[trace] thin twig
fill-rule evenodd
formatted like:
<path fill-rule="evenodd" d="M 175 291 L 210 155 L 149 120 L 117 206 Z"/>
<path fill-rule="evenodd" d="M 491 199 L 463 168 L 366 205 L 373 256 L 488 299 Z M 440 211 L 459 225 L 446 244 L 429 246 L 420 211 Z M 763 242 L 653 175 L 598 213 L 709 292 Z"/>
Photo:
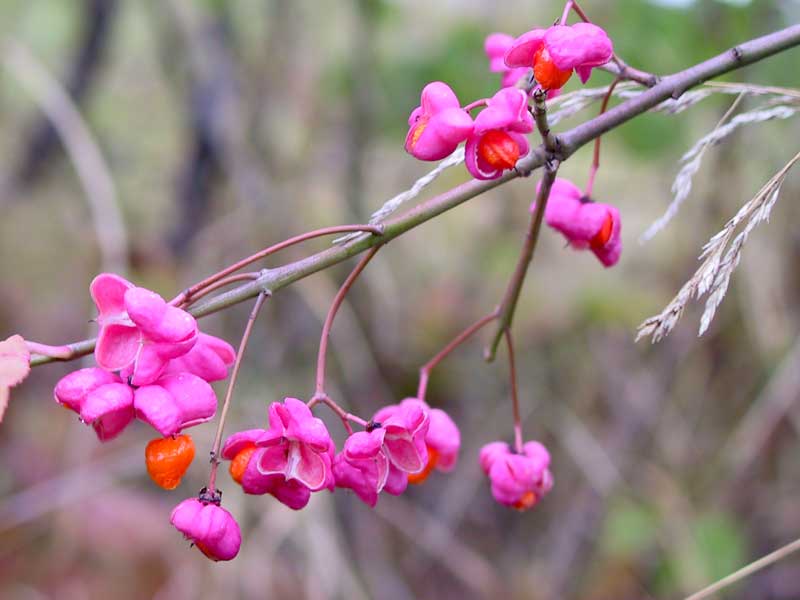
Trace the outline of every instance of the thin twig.
<path fill-rule="evenodd" d="M 324 390 L 325 386 L 325 378 L 327 347 L 333 322 L 337 312 L 347 294 L 357 278 L 381 247 L 377 246 L 371 249 L 359 262 L 347 278 L 337 293 L 333 301 L 323 326 L 318 353 L 315 396 L 323 397 L 327 397 Z"/>
<path fill-rule="evenodd" d="M 559 24 L 563 26 L 566 25 L 569 15 L 570 10 L 574 7 L 574 0 L 568 0 L 565 4 Z"/>
<path fill-rule="evenodd" d="M 181 307 L 185 307 L 216 291 L 221 288 L 244 281 L 251 281 L 258 278 L 261 273 L 255 272 L 236 274 L 230 275 L 208 285 L 197 292 L 193 293 L 190 299 L 185 300 L 181 303 Z"/>
<path fill-rule="evenodd" d="M 53 346 L 30 341 L 26 340 L 25 343 L 27 348 L 31 353 L 35 353 L 55 359 L 62 360 L 69 360 L 72 356 L 72 350 L 69 345 L 57 346 Z"/>
<path fill-rule="evenodd" d="M 687 597 L 685 600 L 701 600 L 751 575 L 756 572 L 777 562 L 797 551 L 800 550 L 800 538 L 751 563 L 705 588 Z"/>
<path fill-rule="evenodd" d="M 513 414 L 514 428 L 514 437 L 515 449 L 517 453 L 522 454 L 523 450 L 522 422 L 520 410 L 520 406 L 518 394 L 517 375 L 514 348 L 512 337 L 510 329 L 506 329 L 504 333 L 506 341 L 509 358 L 509 372 Z"/>
<path fill-rule="evenodd" d="M 370 233 L 377 236 L 381 236 L 384 230 L 382 225 L 344 225 L 323 228 L 301 234 L 288 239 L 253 254 L 237 262 L 193 285 L 185 290 L 170 302 L 174 305 L 181 305 L 193 300 L 200 291 L 240 269 L 279 251 L 289 247 L 314 238 L 346 232 Z"/>
<path fill-rule="evenodd" d="M 350 422 L 353 422 L 361 426 L 366 428 L 368 424 L 366 420 L 345 410 L 326 394 L 316 394 L 309 400 L 308 405 L 309 409 L 313 408 L 316 404 L 321 403 L 329 407 L 340 419 L 348 435 L 352 435 L 353 431 Z"/>
<path fill-rule="evenodd" d="M 578 16 L 582 21 L 587 23 L 591 23 L 591 22 L 587 15 L 583 10 L 578 4 L 576 0 L 571 2 L 571 8 Z"/>
<path fill-rule="evenodd" d="M 317 403 L 322 403 L 332 409 L 340 418 L 348 434 L 352 434 L 351 420 L 363 426 L 367 424 L 363 419 L 344 410 L 325 392 L 325 380 L 327 353 L 327 348 L 334 319 L 345 298 L 355 281 L 381 247 L 377 245 L 364 255 L 342 285 L 336 294 L 323 324 L 318 353 L 315 392 L 307 404 L 309 408 L 313 408 Z"/>
<path fill-rule="evenodd" d="M 537 193 L 536 204 L 513 275 L 495 312 L 498 317 L 498 326 L 494 336 L 484 352 L 485 358 L 489 362 L 493 361 L 501 338 L 510 328 L 518 299 L 531 261 L 533 257 L 551 188 L 555 180 L 559 164 L 555 157 L 560 142 L 551 132 L 547 117 L 546 92 L 540 88 L 533 93 L 533 114 L 536 125 L 542 139 L 547 158 L 544 174 Z M 572 5 L 578 10 L 577 6 L 573 1 Z"/>
<path fill-rule="evenodd" d="M 614 53 L 610 62 L 598 68 L 603 69 L 624 80 L 632 81 L 649 88 L 655 86 L 659 81 L 659 76 L 630 66 L 624 60 Z"/>
<path fill-rule="evenodd" d="M 334 247 L 276 269 L 270 269 L 256 280 L 214 297 L 189 310 L 196 318 L 214 313 L 258 295 L 265 288 L 274 292 L 296 281 L 320 271 L 380 244 L 384 244 L 414 228 L 471 199 L 521 176 L 525 176 L 543 165 L 547 157 L 543 146 L 539 146 L 518 162 L 515 170 L 509 170 L 497 179 L 486 181 L 469 181 L 421 203 L 405 214 L 386 221 L 383 235 L 357 238 L 340 246 Z M 559 135 L 560 144 L 556 158 L 563 161 L 585 144 L 671 98 L 678 98 L 687 90 L 712 78 L 756 62 L 800 44 L 800 25 L 793 25 L 784 29 L 747 41 L 728 51 L 662 79 L 653 87 L 636 95 L 603 114 Z M 70 345 L 74 350 L 73 358 L 90 353 L 94 347 L 94 340 L 84 340 Z M 31 366 L 45 364 L 55 359 L 36 355 L 31 361 Z"/>
<path fill-rule="evenodd" d="M 620 79 L 634 81 L 646 87 L 652 87 L 658 83 L 658 77 L 653 74 L 637 69 L 631 67 L 615 53 L 613 52 L 611 62 L 601 67 L 612 72 Z M 575 0 L 567 2 L 561 21 L 561 25 L 565 25 L 567 16 L 570 8 L 576 13 L 583 22 L 590 23 L 592 22 Z M 614 65 L 617 69 L 608 68 L 610 65 Z"/>
<path fill-rule="evenodd" d="M 595 139 L 593 155 L 593 159 L 585 190 L 585 196 L 591 197 L 595 178 L 600 165 L 600 152 L 602 136 L 599 136 Z M 606 94 L 603 99 L 599 114 L 601 115 L 607 111 L 608 104 L 616 86 L 622 81 L 621 76 L 617 76 L 610 85 Z"/>
<path fill-rule="evenodd" d="M 550 191 L 555 180 L 558 167 L 557 163 L 546 167 L 536 200 L 536 209 L 531 217 L 522 248 L 515 269 L 496 312 L 498 316 L 498 325 L 492 340 L 485 350 L 484 355 L 487 362 L 494 361 L 498 345 L 504 334 L 510 327 L 522 287 L 524 283 L 528 268 L 533 257 Z"/>
<path fill-rule="evenodd" d="M 222 441 L 223 430 L 242 360 L 254 325 L 262 306 L 268 296 L 263 290 L 258 296 L 249 317 L 239 346 L 226 392 L 211 452 L 211 465 L 208 486 L 208 493 L 213 496 L 215 491 L 216 478 L 219 462 L 218 456 Z"/>
<path fill-rule="evenodd" d="M 430 372 L 453 351 L 473 335 L 487 324 L 498 318 L 498 312 L 495 311 L 483 317 L 465 329 L 454 338 L 441 350 L 424 365 L 420 368 L 417 398 L 424 401 L 425 399 Z"/>

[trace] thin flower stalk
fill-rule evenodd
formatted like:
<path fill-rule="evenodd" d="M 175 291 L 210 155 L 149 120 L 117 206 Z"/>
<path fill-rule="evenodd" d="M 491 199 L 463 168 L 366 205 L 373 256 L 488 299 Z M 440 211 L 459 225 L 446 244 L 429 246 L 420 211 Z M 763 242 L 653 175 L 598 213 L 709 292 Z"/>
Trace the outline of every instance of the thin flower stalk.
<path fill-rule="evenodd" d="M 242 360 L 257 317 L 268 295 L 264 291 L 258 295 L 249 317 L 239 346 L 226 392 L 211 452 L 211 465 L 207 489 L 210 495 L 214 496 L 219 461 L 218 456 L 221 446 L 224 427 Z"/>

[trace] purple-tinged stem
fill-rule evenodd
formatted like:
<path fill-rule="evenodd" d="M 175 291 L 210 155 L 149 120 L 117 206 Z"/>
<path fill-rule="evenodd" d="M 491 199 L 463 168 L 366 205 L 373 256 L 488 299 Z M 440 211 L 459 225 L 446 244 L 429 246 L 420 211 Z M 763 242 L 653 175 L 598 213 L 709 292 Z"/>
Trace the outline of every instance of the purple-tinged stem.
<path fill-rule="evenodd" d="M 349 435 L 353 433 L 350 420 L 366 427 L 367 422 L 357 416 L 347 412 L 328 396 L 325 390 L 325 380 L 327 349 L 330 333 L 334 319 L 344 299 L 357 278 L 377 252 L 381 246 L 375 246 L 361 259 L 337 292 L 324 322 L 319 347 L 317 365 L 315 393 L 307 403 L 310 409 L 321 402 L 333 410 L 340 418 Z"/>
<path fill-rule="evenodd" d="M 237 353 L 226 392 L 211 452 L 211 465 L 208 486 L 208 493 L 213 496 L 215 491 L 216 479 L 219 462 L 218 454 L 221 446 L 223 431 L 234 388 L 244 353 L 254 325 L 263 304 L 268 296 L 263 290 L 257 297 L 244 331 Z"/>
<path fill-rule="evenodd" d="M 60 346 L 50 346 L 26 340 L 26 345 L 36 354 L 32 354 L 29 366 L 33 367 L 56 361 L 70 361 L 92 353 L 96 344 L 96 338 L 91 338 Z M 41 352 L 34 350 L 34 346 L 40 347 L 47 352 Z M 51 353 L 48 349 L 58 349 L 56 353 Z"/>
<path fill-rule="evenodd" d="M 474 109 L 480 106 L 486 106 L 488 101 L 486 98 L 482 98 L 471 103 L 462 108 L 464 111 L 469 112 Z"/>
<path fill-rule="evenodd" d="M 536 200 L 536 209 L 531 217 L 524 241 L 515 269 L 496 312 L 498 316 L 498 327 L 492 340 L 483 353 L 485 358 L 489 363 L 494 360 L 498 345 L 502 337 L 510 328 L 514 313 L 525 278 L 536 247 L 546 205 L 558 168 L 558 164 L 547 163 Z"/>
<path fill-rule="evenodd" d="M 484 356 L 487 361 L 493 361 L 502 336 L 509 330 L 521 290 L 524 283 L 528 268 L 533 257 L 550 191 L 555 180 L 559 162 L 553 157 L 559 149 L 560 142 L 551 133 L 547 119 L 546 102 L 546 92 L 537 89 L 533 97 L 534 102 L 533 113 L 536 124 L 543 141 L 547 158 L 543 176 L 536 200 L 536 208 L 531 218 L 515 269 L 500 303 L 495 312 L 498 317 L 498 326 L 491 342 L 485 350 Z"/>
<path fill-rule="evenodd" d="M 576 0 L 572 0 L 572 1 L 567 3 L 571 5 L 572 10 L 576 13 L 581 20 L 587 23 L 591 23 L 591 21 L 583 10 L 579 5 Z"/>
<path fill-rule="evenodd" d="M 518 454 L 522 454 L 523 450 L 523 446 L 522 425 L 520 407 L 518 394 L 517 375 L 514 348 L 510 328 L 504 331 L 509 357 L 510 386 L 511 390 L 514 427 L 514 437 L 515 449 Z"/>
<path fill-rule="evenodd" d="M 559 24 L 562 25 L 566 25 L 569 15 L 570 10 L 574 7 L 574 0 L 568 0 L 565 4 Z"/>
<path fill-rule="evenodd" d="M 54 359 L 61 360 L 67 360 L 71 358 L 74 351 L 71 345 L 53 346 L 26 340 L 25 343 L 28 350 L 32 353 L 34 353 Z"/>
<path fill-rule="evenodd" d="M 236 274 L 225 277 L 200 289 L 199 291 L 192 294 L 190 299 L 185 300 L 181 305 L 182 309 L 188 306 L 220 288 L 236 283 L 246 281 L 251 281 L 258 278 L 261 273 L 255 272 L 248 272 L 246 273 Z"/>
<path fill-rule="evenodd" d="M 341 420 L 349 436 L 354 433 L 350 424 L 351 421 L 365 428 L 368 422 L 362 418 L 346 411 L 333 400 L 325 394 L 316 394 L 306 403 L 311 410 L 316 404 L 321 403 L 329 407 Z"/>
<path fill-rule="evenodd" d="M 327 397 L 325 390 L 325 379 L 327 347 L 332 326 L 335 317 L 345 297 L 357 278 L 381 247 L 377 246 L 371 249 L 358 263 L 351 273 L 348 276 L 336 295 L 334 299 L 324 322 L 319 347 L 317 363 L 316 384 L 314 397 Z"/>
<path fill-rule="evenodd" d="M 585 192 L 585 197 L 591 197 L 596 174 L 600 165 L 600 149 L 602 136 L 598 136 L 595 140 L 594 146 L 593 161 L 590 170 Z M 603 99 L 600 110 L 599 115 L 602 115 L 607 109 L 611 97 L 616 86 L 622 79 L 618 76 L 614 80 L 609 87 L 607 92 Z"/>
<path fill-rule="evenodd" d="M 430 372 L 444 359 L 453 351 L 488 323 L 498 318 L 497 311 L 486 315 L 468 327 L 451 340 L 448 344 L 426 363 L 420 369 L 417 396 L 419 400 L 425 401 L 425 399 Z"/>
<path fill-rule="evenodd" d="M 658 77 L 653 74 L 631 67 L 615 53 L 613 53 L 611 60 L 617 67 L 615 74 L 623 80 L 631 80 L 647 87 L 653 87 L 658 81 Z M 592 22 L 576 1 L 567 2 L 583 22 L 590 23 Z M 563 15 L 561 25 L 566 23 Z M 567 11 L 565 6 L 565 15 Z"/>
<path fill-rule="evenodd" d="M 383 235 L 384 230 L 382 225 L 342 225 L 323 228 L 295 236 L 260 251 L 233 264 L 186 289 L 180 294 L 171 300 L 170 304 L 177 305 L 184 305 L 193 300 L 198 292 L 240 269 L 267 256 L 296 244 L 318 237 L 342 233 L 355 232 L 367 232 L 377 236 Z"/>
<path fill-rule="evenodd" d="M 610 72 L 622 80 L 628 80 L 633 81 L 648 88 L 654 87 L 661 80 L 657 75 L 630 66 L 622 59 L 617 54 L 613 54 L 610 62 L 603 65 L 599 68 Z"/>

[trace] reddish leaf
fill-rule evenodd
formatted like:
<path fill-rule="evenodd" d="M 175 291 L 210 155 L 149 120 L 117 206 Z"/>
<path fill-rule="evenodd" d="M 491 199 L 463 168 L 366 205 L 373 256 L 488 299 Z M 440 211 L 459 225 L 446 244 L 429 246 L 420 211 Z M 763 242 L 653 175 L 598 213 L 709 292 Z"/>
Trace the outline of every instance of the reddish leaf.
<path fill-rule="evenodd" d="M 1 422 L 9 400 L 10 388 L 22 382 L 30 372 L 30 353 L 26 346 L 24 339 L 18 335 L 13 335 L 4 341 L 0 342 L 0 422 Z"/>

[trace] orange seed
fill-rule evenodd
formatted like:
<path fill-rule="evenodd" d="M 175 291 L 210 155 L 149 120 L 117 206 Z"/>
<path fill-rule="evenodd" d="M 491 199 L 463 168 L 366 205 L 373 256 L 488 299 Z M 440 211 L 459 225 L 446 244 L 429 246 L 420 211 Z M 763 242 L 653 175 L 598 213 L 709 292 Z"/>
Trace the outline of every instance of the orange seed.
<path fill-rule="evenodd" d="M 229 467 L 229 471 L 232 478 L 235 482 L 241 485 L 243 476 L 249 461 L 256 448 L 255 444 L 249 445 L 236 454 Z"/>
<path fill-rule="evenodd" d="M 483 135 L 478 143 L 477 152 L 480 157 L 487 163 L 496 169 L 500 170 L 504 170 L 513 168 L 519 158 L 520 152 L 518 144 L 507 132 L 499 130 L 490 130 Z"/>
<path fill-rule="evenodd" d="M 532 491 L 529 490 L 524 493 L 520 500 L 515 503 L 513 507 L 519 511 L 524 511 L 529 509 L 535 505 L 538 499 L 536 494 Z"/>
<path fill-rule="evenodd" d="M 182 477 L 190 465 L 195 455 L 195 447 L 192 438 L 188 435 L 183 434 L 174 437 L 158 438 L 150 441 L 145 448 L 146 467 L 149 475 L 154 482 L 164 489 L 169 490 L 175 489 L 179 484 Z"/>
<path fill-rule="evenodd" d="M 535 54 L 533 63 L 534 73 L 534 77 L 541 87 L 546 90 L 559 89 L 565 85 L 572 75 L 572 70 L 560 70 L 554 63 L 544 44 Z"/>
<path fill-rule="evenodd" d="M 424 482 L 433 470 L 437 464 L 439 456 L 437 451 L 429 447 L 428 448 L 428 460 L 423 470 L 417 473 L 409 474 L 408 479 L 409 483 L 414 484 L 420 484 Z"/>
<path fill-rule="evenodd" d="M 595 249 L 599 249 L 606 245 L 612 235 L 613 229 L 613 220 L 611 214 L 607 214 L 602 226 L 598 232 L 590 241 L 591 248 Z"/>

